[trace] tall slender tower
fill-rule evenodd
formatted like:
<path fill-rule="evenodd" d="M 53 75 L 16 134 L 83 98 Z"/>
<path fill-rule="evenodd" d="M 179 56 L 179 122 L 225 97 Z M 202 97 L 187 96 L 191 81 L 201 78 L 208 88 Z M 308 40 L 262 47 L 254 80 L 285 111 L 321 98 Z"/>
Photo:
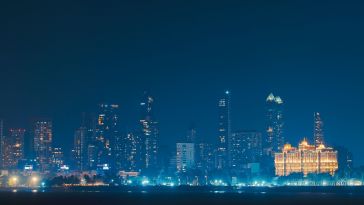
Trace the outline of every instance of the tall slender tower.
<path fill-rule="evenodd" d="M 115 104 L 102 104 L 99 106 L 99 110 L 97 124 L 95 132 L 96 134 L 96 142 L 98 153 L 98 166 L 103 167 L 104 170 L 113 169 L 117 169 L 118 160 L 117 159 L 117 146 L 116 142 L 119 137 L 119 117 L 118 113 L 119 109 L 119 105 Z"/>
<path fill-rule="evenodd" d="M 230 137 L 231 139 L 231 130 L 230 109 L 230 92 L 226 91 L 223 97 L 219 99 L 218 104 L 218 112 L 219 116 L 218 121 L 218 140 L 216 148 L 216 160 L 215 167 L 218 169 L 225 169 L 229 167 L 230 166 L 231 150 Z"/>
<path fill-rule="evenodd" d="M 76 130 L 74 134 L 74 147 L 73 152 L 76 168 L 77 166 L 77 170 L 82 171 L 88 170 L 87 169 L 87 149 L 88 145 L 87 140 L 87 128 L 84 126 L 82 126 Z"/>
<path fill-rule="evenodd" d="M 283 106 L 284 102 L 283 101 L 279 96 L 274 96 L 272 92 L 267 98 L 266 101 L 267 110 L 266 111 L 267 115 L 266 116 L 266 130 L 267 134 L 264 145 L 265 154 L 271 156 L 273 156 L 275 152 L 278 152 L 283 148 L 285 141 L 283 134 L 284 134 L 283 128 L 284 128 L 283 110 Z"/>
<path fill-rule="evenodd" d="M 323 128 L 324 124 L 321 118 L 321 117 L 320 113 L 316 112 L 315 114 L 314 112 L 314 138 L 315 146 L 319 147 L 317 146 L 324 144 L 324 135 Z"/>
<path fill-rule="evenodd" d="M 141 112 L 141 116 L 140 123 L 142 131 L 143 151 L 142 156 L 143 154 L 144 168 L 151 170 L 156 170 L 158 163 L 157 159 L 158 153 L 158 146 L 159 134 L 158 123 L 155 119 L 154 114 L 154 109 L 153 107 L 154 99 L 148 92 L 144 92 L 143 98 L 140 104 Z"/>
<path fill-rule="evenodd" d="M 53 131 L 52 122 L 48 120 L 44 120 L 40 121 L 36 121 L 34 125 L 34 150 L 36 158 L 39 167 L 39 171 L 46 172 L 50 171 L 51 167 L 52 145 L 53 135 Z"/>

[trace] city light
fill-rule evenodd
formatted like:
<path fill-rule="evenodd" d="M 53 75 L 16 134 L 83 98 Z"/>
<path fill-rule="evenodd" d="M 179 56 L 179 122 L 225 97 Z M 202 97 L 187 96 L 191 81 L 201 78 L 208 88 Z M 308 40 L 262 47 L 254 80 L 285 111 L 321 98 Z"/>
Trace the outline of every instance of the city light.
<path fill-rule="evenodd" d="M 19 182 L 19 177 L 17 176 L 12 176 L 11 178 L 10 176 L 9 182 L 9 186 L 10 186 L 14 187 L 20 185 L 18 184 Z"/>

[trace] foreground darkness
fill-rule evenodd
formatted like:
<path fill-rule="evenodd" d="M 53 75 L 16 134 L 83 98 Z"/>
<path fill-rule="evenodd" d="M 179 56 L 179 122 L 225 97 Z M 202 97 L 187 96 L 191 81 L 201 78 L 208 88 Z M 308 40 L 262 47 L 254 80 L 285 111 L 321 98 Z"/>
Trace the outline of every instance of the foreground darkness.
<path fill-rule="evenodd" d="M 121 204 L 135 204 L 139 205 L 150 204 L 170 204 L 177 205 L 212 204 L 267 204 L 276 205 L 281 204 L 286 205 L 296 204 L 300 205 L 333 204 L 364 204 L 364 199 L 363 188 L 306 188 L 290 188 L 264 189 L 260 192 L 256 189 L 247 189 L 239 193 L 233 193 L 229 192 L 223 193 L 200 191 L 192 191 L 187 189 L 183 190 L 155 191 L 147 191 L 130 193 L 117 191 L 111 192 L 89 192 L 82 190 L 86 192 L 67 192 L 67 190 L 54 192 L 37 192 L 39 193 L 23 192 L 14 193 L 8 192 L 0 192 L 1 205 L 15 204 L 20 205 L 26 204 L 33 205 L 78 204 L 83 204 L 92 205 L 100 204 L 104 205 Z"/>

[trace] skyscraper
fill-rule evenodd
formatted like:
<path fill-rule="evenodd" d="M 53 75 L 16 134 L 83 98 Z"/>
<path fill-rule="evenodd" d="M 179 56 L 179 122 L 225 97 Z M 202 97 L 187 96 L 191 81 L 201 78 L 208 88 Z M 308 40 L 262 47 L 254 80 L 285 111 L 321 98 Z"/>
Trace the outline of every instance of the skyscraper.
<path fill-rule="evenodd" d="M 193 143 L 177 143 L 176 146 L 176 161 L 177 171 L 180 172 L 184 172 L 190 169 L 194 168 L 195 164 L 195 144 Z"/>
<path fill-rule="evenodd" d="M 228 168 L 230 166 L 230 162 L 231 152 L 230 154 L 231 146 L 230 139 L 231 135 L 231 131 L 230 110 L 230 92 L 226 91 L 223 97 L 219 99 L 218 104 L 218 112 L 219 116 L 218 121 L 218 140 L 216 148 L 216 168 L 221 170 L 222 169 Z"/>
<path fill-rule="evenodd" d="M 314 138 L 315 146 L 321 146 L 319 145 L 324 144 L 324 135 L 323 128 L 324 124 L 321 118 L 320 113 L 316 112 L 315 114 L 314 112 Z"/>
<path fill-rule="evenodd" d="M 87 150 L 88 146 L 87 139 L 87 128 L 83 126 L 82 126 L 76 130 L 74 136 L 74 141 L 73 156 L 75 161 L 76 169 L 82 171 L 87 170 Z"/>
<path fill-rule="evenodd" d="M 9 131 L 9 135 L 5 137 L 3 137 L 3 156 L 2 154 L 3 162 L 3 167 L 7 169 L 16 169 L 20 161 L 20 160 L 24 159 L 24 139 L 25 129 L 10 129 Z"/>
<path fill-rule="evenodd" d="M 154 110 L 153 106 L 154 100 L 152 96 L 147 92 L 145 92 L 141 104 L 140 102 L 141 113 L 141 117 L 140 122 L 142 130 L 142 134 L 143 146 L 144 146 L 142 152 L 144 164 L 144 168 L 149 169 L 156 169 L 158 164 L 157 155 L 158 157 L 158 146 L 159 134 L 158 123 L 155 119 L 154 114 Z"/>
<path fill-rule="evenodd" d="M 284 135 L 284 131 L 283 106 L 284 102 L 283 101 L 279 96 L 274 96 L 272 93 L 267 97 L 266 102 L 267 109 L 266 112 L 266 129 L 267 135 L 265 139 L 264 146 L 264 150 L 266 155 L 273 157 L 275 152 L 279 152 L 283 149 L 285 142 Z"/>
<path fill-rule="evenodd" d="M 117 141 L 120 136 L 119 127 L 118 120 L 119 122 L 119 117 L 118 113 L 119 109 L 119 105 L 115 104 L 100 104 L 99 107 L 98 118 L 95 132 L 96 136 L 95 143 L 98 152 L 97 165 L 98 166 L 105 170 L 113 169 L 114 170 L 120 168 L 120 164 L 118 158 Z"/>
<path fill-rule="evenodd" d="M 52 122 L 48 120 L 43 120 L 41 121 L 36 121 L 34 124 L 34 151 L 35 155 L 38 165 L 39 170 L 43 172 L 45 172 L 50 171 L 51 167 L 52 148 L 53 132 Z"/>
<path fill-rule="evenodd" d="M 58 147 L 54 147 L 56 148 L 53 148 L 51 158 L 52 167 L 54 171 L 59 171 L 64 164 L 64 154 L 62 148 Z"/>
<path fill-rule="evenodd" d="M 123 141 L 123 166 L 122 166 L 124 171 L 131 172 L 138 172 L 140 171 L 142 167 L 141 162 L 142 164 L 142 158 L 141 153 L 143 146 L 142 147 L 142 142 L 139 136 L 133 133 L 127 133 Z"/>
<path fill-rule="evenodd" d="M 232 134 L 231 140 L 232 145 L 231 168 L 240 170 L 249 163 L 259 163 L 262 157 L 262 137 L 261 133 L 254 131 L 240 131 Z"/>
<path fill-rule="evenodd" d="M 215 168 L 214 151 L 214 147 L 212 144 L 208 143 L 201 142 L 196 146 L 195 144 L 195 152 L 196 152 L 195 156 L 196 168 L 204 172 L 204 173 L 208 173 Z"/>

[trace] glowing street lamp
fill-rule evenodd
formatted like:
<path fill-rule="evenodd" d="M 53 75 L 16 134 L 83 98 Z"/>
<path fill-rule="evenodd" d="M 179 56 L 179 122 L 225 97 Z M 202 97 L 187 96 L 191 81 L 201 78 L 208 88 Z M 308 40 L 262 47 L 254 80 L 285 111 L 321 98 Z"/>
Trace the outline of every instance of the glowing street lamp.
<path fill-rule="evenodd" d="M 36 176 L 32 177 L 32 181 L 33 183 L 37 183 L 39 181 L 38 177 L 34 177 Z"/>
<path fill-rule="evenodd" d="M 40 178 L 37 176 L 31 176 L 29 179 L 28 184 L 29 182 L 29 187 L 34 187 L 38 186 L 39 182 L 40 182 Z"/>
<path fill-rule="evenodd" d="M 10 186 L 17 186 L 19 180 L 18 177 L 14 176 L 10 178 L 9 183 Z"/>

